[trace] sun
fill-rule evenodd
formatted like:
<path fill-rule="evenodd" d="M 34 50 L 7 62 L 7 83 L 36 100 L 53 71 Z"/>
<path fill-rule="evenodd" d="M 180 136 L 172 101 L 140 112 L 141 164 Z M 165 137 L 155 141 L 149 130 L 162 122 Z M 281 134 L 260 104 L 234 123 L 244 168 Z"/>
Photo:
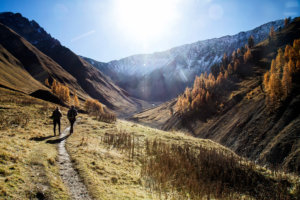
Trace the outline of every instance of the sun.
<path fill-rule="evenodd" d="M 142 41 L 150 41 L 167 33 L 169 27 L 173 24 L 176 19 L 177 15 L 176 10 L 176 0 L 115 0 L 114 5 L 115 16 L 117 24 L 121 31 L 137 40 Z"/>

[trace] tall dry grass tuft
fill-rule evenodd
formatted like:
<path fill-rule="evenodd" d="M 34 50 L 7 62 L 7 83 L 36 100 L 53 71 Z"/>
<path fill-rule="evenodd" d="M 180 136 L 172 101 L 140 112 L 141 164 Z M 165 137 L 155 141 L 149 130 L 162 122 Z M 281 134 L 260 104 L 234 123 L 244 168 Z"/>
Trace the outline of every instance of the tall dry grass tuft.
<path fill-rule="evenodd" d="M 112 133 L 106 133 L 101 139 L 102 143 L 103 143 L 107 144 L 113 148 L 115 148 L 127 153 L 129 158 L 132 159 L 134 158 L 136 149 L 135 144 L 136 144 L 134 135 L 126 132 L 124 131 L 119 131 L 119 132 L 111 134 Z"/>
<path fill-rule="evenodd" d="M 96 120 L 102 121 L 108 123 L 112 123 L 116 122 L 116 115 L 112 113 L 103 113 L 99 114 L 96 118 L 98 119 Z"/>
<path fill-rule="evenodd" d="M 277 199 L 288 200 L 293 200 L 299 198 L 299 185 L 292 184 L 288 177 L 282 173 L 275 171 L 268 175 L 261 173 L 262 168 L 249 161 L 242 158 L 231 152 L 222 149 L 210 148 L 206 146 L 191 146 L 187 144 L 169 143 L 165 141 L 154 139 L 139 139 L 139 137 L 124 131 L 119 131 L 115 133 L 107 133 L 101 137 L 101 142 L 108 145 L 108 148 L 115 148 L 126 154 L 131 160 L 136 159 L 141 161 L 141 176 L 145 181 L 145 186 L 159 193 L 161 198 L 172 199 L 264 199 L 273 200 Z M 296 188 L 292 192 L 291 188 Z"/>
<path fill-rule="evenodd" d="M 209 149 L 202 147 L 198 147 L 197 149 L 193 149 L 187 145 L 170 144 L 157 140 L 152 141 L 146 141 L 146 153 L 142 169 L 142 176 L 152 178 L 147 183 L 149 187 L 162 193 L 170 195 L 174 192 L 184 198 L 188 197 L 192 199 L 207 198 L 228 199 L 239 199 L 236 194 L 243 194 L 258 199 L 295 199 L 289 192 L 290 183 L 283 178 L 279 179 L 268 178 L 255 170 L 255 166 L 252 162 L 248 162 L 233 154 L 229 154 L 215 149 Z"/>

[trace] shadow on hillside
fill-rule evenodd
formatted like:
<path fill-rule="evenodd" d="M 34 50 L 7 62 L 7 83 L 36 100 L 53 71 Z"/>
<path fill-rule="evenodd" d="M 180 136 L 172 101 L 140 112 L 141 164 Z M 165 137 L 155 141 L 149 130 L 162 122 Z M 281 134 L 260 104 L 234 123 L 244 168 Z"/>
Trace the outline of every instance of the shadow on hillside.
<path fill-rule="evenodd" d="M 43 141 L 53 137 L 56 137 L 54 136 L 47 136 L 45 137 L 34 137 L 30 138 L 30 140 L 39 141 Z"/>
<path fill-rule="evenodd" d="M 66 104 L 65 104 L 56 96 L 49 91 L 45 90 L 42 90 L 40 89 L 30 94 L 30 96 L 44 100 L 50 102 L 64 106 L 66 106 Z"/>
<path fill-rule="evenodd" d="M 62 142 L 62 141 L 67 139 L 71 134 L 69 134 L 61 138 L 52 140 L 48 140 L 46 143 L 52 144 L 56 144 Z"/>

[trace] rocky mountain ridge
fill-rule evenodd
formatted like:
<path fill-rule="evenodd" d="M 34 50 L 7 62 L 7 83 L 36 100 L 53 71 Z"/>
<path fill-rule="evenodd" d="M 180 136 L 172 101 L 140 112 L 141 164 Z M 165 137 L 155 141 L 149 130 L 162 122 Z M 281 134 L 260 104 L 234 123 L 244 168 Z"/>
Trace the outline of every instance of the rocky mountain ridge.
<path fill-rule="evenodd" d="M 228 56 L 235 50 L 242 47 L 247 44 L 248 38 L 252 35 L 256 44 L 268 37 L 271 26 L 276 30 L 283 28 L 284 20 L 277 20 L 262 25 L 249 31 L 239 33 L 235 35 L 216 38 L 201 41 L 176 47 L 166 51 L 149 54 L 134 55 L 129 57 L 107 63 L 99 62 L 89 58 L 83 58 L 87 61 L 99 69 L 113 80 L 118 85 L 135 97 L 150 101 L 164 101 L 172 99 L 182 92 L 188 86 L 192 83 L 195 77 L 205 71 L 209 71 L 212 65 L 220 62 L 225 52 Z"/>

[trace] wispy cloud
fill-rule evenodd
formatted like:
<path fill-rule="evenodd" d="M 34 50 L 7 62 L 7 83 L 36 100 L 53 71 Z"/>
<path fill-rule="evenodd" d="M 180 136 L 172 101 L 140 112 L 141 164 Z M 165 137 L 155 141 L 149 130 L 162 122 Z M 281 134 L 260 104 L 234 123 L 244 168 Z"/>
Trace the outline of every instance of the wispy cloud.
<path fill-rule="evenodd" d="M 74 42 L 89 36 L 97 32 L 94 30 L 90 30 L 92 31 L 89 31 L 80 35 L 75 37 L 71 39 L 71 42 Z"/>
<path fill-rule="evenodd" d="M 286 8 L 294 8 L 299 7 L 299 5 L 297 1 L 289 1 L 287 2 L 286 3 Z"/>

